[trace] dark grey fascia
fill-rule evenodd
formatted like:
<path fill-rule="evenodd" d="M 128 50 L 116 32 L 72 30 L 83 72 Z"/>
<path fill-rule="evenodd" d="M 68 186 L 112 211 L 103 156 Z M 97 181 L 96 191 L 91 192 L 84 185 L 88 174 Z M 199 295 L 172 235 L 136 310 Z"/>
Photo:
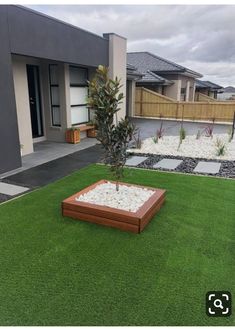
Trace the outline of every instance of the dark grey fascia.
<path fill-rule="evenodd" d="M 20 6 L 7 6 L 9 33 L 10 47 L 11 53 L 28 56 L 76 64 L 87 66 L 97 67 L 99 64 L 108 65 L 109 47 L 109 43 L 107 39 L 52 18 Z"/>
<path fill-rule="evenodd" d="M 163 71 L 159 70 L 155 71 L 153 70 L 151 71 L 157 74 L 174 74 L 172 75 L 178 74 L 182 74 L 189 75 L 195 78 L 199 78 L 204 76 L 193 71 L 186 69 L 180 69 L 178 70 L 169 70 L 171 71 L 161 70 Z"/>

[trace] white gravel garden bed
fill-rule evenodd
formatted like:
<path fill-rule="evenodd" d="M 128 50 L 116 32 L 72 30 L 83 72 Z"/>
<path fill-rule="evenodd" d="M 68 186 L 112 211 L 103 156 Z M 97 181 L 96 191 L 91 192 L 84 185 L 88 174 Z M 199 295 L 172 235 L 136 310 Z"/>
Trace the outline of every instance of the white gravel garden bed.
<path fill-rule="evenodd" d="M 217 159 L 224 160 L 235 160 L 235 137 L 230 143 L 229 140 L 228 134 L 215 134 L 211 137 L 201 136 L 198 140 L 195 135 L 189 135 L 184 139 L 179 148 L 179 136 L 164 136 L 156 141 L 151 137 L 146 139 L 142 141 L 142 145 L 140 149 L 129 149 L 128 152 L 135 153 L 152 154 L 167 155 L 188 157 L 197 158 Z M 224 155 L 217 156 L 218 150 L 216 146 L 218 140 L 225 145 L 225 151 Z"/>
<path fill-rule="evenodd" d="M 154 194 L 154 190 L 133 186 L 129 186 L 122 184 L 119 185 L 119 191 L 116 190 L 116 184 L 109 182 L 100 184 L 93 189 L 74 199 L 77 201 L 89 203 L 114 208 L 131 212 L 137 212 L 142 205 Z"/>

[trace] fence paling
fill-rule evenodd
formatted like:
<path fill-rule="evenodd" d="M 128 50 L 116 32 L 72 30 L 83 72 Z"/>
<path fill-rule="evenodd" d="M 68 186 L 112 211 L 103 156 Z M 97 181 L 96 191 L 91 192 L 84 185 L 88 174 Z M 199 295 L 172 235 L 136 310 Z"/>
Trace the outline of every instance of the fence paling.
<path fill-rule="evenodd" d="M 149 90 L 145 88 L 140 88 L 136 87 L 135 115 L 139 116 L 150 117 L 161 117 L 166 118 L 179 119 L 183 118 L 191 120 L 212 120 L 217 121 L 232 122 L 234 114 L 235 108 L 234 102 L 221 102 L 217 101 L 213 102 L 178 102 L 174 100 L 157 93 Z"/>
<path fill-rule="evenodd" d="M 198 101 L 201 102 L 199 101 L 204 102 L 204 101 L 207 102 L 217 102 L 217 99 L 214 99 L 214 98 L 199 92 L 196 92 L 195 97 L 195 101 L 198 102 Z"/>

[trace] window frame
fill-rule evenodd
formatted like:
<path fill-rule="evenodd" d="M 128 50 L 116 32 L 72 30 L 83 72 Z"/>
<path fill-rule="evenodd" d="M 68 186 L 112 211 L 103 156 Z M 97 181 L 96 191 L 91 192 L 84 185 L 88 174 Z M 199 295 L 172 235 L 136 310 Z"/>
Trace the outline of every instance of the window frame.
<path fill-rule="evenodd" d="M 87 84 L 88 76 L 88 68 L 79 66 L 71 65 L 70 64 L 69 68 L 74 68 L 81 69 L 85 70 L 86 74 L 86 83 L 77 83 L 79 84 L 70 83 L 70 88 L 73 87 L 88 87 L 88 82 Z M 74 126 L 88 123 L 90 120 L 90 109 L 87 105 L 89 104 L 85 103 L 82 103 L 84 104 L 70 104 L 70 108 L 77 107 L 82 107 L 86 106 L 87 107 L 88 115 L 88 121 L 76 123 L 72 124 L 72 126 Z M 88 94 L 87 94 L 89 97 L 89 90 L 88 88 Z"/>
<path fill-rule="evenodd" d="M 180 100 L 181 101 L 185 102 L 186 100 L 186 91 L 187 93 L 186 87 L 181 88 L 183 87 L 181 87 Z M 183 95 L 183 99 L 182 101 L 182 97 Z"/>
<path fill-rule="evenodd" d="M 49 64 L 49 83 L 50 97 L 51 119 L 51 125 L 54 127 L 61 127 L 61 123 L 59 124 L 54 124 L 54 121 L 53 108 L 59 108 L 61 111 L 60 107 L 60 104 L 54 105 L 53 106 L 52 99 L 52 87 L 57 87 L 59 92 L 60 90 L 59 83 L 57 84 L 52 84 L 51 81 L 51 66 L 57 66 L 58 69 L 58 64 Z M 60 116 L 60 120 L 61 122 L 61 118 Z M 60 114 L 61 116 L 61 112 L 60 111 Z"/>

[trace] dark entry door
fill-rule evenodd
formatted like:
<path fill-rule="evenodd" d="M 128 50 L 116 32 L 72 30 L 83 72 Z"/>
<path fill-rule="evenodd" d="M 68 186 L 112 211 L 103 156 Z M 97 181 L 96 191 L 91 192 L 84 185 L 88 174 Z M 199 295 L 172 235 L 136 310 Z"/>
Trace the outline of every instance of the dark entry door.
<path fill-rule="evenodd" d="M 29 99 L 31 118 L 32 132 L 33 138 L 35 138 L 43 136 L 42 112 L 41 105 L 40 83 L 39 76 L 39 70 L 38 66 L 34 65 L 27 65 L 28 91 L 29 89 Z"/>

